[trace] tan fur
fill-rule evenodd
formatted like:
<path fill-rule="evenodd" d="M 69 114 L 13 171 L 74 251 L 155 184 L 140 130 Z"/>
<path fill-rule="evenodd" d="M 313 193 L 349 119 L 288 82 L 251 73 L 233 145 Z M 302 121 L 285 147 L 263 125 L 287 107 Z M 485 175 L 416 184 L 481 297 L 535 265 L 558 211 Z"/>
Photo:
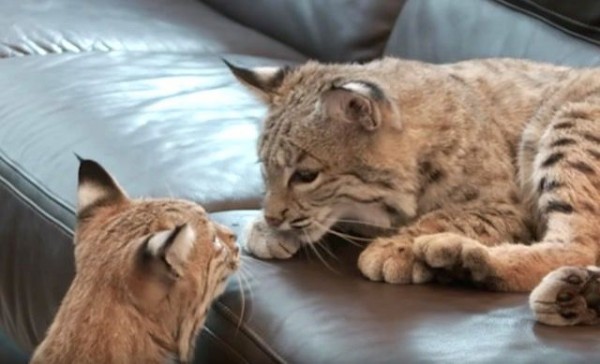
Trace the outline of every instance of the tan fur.
<path fill-rule="evenodd" d="M 269 231 L 248 242 L 249 250 L 264 258 L 290 256 L 302 245 L 317 242 L 328 232 L 335 233 L 342 224 L 353 228 L 378 227 L 377 238 L 362 252 L 357 265 L 368 279 L 399 283 L 422 283 L 434 279 L 437 271 L 456 279 L 466 279 L 491 289 L 503 291 L 531 291 L 547 273 L 561 266 L 597 264 L 600 235 L 600 77 L 600 70 L 568 68 L 513 59 L 490 59 L 438 65 L 388 58 L 363 65 L 328 65 L 311 62 L 281 73 L 270 81 L 267 100 L 269 109 L 259 147 L 267 189 L 264 205 L 265 221 L 257 221 L 255 231 Z M 249 77 L 233 68 L 234 73 L 253 89 L 264 89 L 261 80 Z M 361 84 L 357 92 L 334 98 L 326 97 L 331 92 L 342 92 L 348 83 Z M 306 182 L 307 170 L 320 172 L 314 181 Z M 372 92 L 365 102 L 364 92 L 370 84 Z"/>
<path fill-rule="evenodd" d="M 203 325 L 206 313 L 214 297 L 223 291 L 225 279 L 237 268 L 239 256 L 232 233 L 225 228 L 211 222 L 203 208 L 195 203 L 172 199 L 141 200 L 129 199 L 117 186 L 94 176 L 82 176 L 80 171 L 80 200 L 78 224 L 75 239 L 76 275 L 44 340 L 34 353 L 32 363 L 165 363 L 170 360 L 189 362 L 193 354 L 194 338 Z M 149 241 L 166 236 L 179 226 L 183 226 L 176 241 L 159 249 L 148 250 Z M 103 172 L 92 165 L 97 174 Z"/>

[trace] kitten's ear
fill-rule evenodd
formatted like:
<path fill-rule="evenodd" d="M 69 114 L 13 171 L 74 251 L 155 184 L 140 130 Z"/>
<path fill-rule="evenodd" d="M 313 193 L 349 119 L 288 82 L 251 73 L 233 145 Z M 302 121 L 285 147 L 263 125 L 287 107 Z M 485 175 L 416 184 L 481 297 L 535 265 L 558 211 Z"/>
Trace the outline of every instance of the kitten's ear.
<path fill-rule="evenodd" d="M 171 278 L 178 278 L 183 275 L 185 265 L 194 246 L 196 238 L 196 234 L 192 227 L 188 224 L 184 224 L 179 226 L 172 230 L 166 230 L 155 233 L 146 240 L 144 248 L 145 252 L 144 256 L 151 259 L 159 265 L 159 268 Z"/>
<path fill-rule="evenodd" d="M 381 88 L 369 82 L 363 81 L 354 81 L 336 85 L 322 95 L 322 104 L 327 115 L 332 119 L 341 120 L 346 122 L 359 124 L 365 129 L 369 131 L 377 130 L 387 119 L 395 126 L 399 128 L 399 120 L 396 108 L 392 103 L 385 95 Z"/>
<path fill-rule="evenodd" d="M 84 210 L 88 212 L 95 207 L 100 205 L 104 206 L 122 203 L 129 199 L 126 194 L 114 179 L 100 164 L 92 160 L 87 160 L 79 158 L 80 164 L 78 173 L 77 210 L 79 216 Z"/>
<path fill-rule="evenodd" d="M 277 94 L 277 90 L 282 84 L 284 79 L 291 69 L 288 67 L 258 67 L 249 69 L 236 66 L 224 59 L 223 61 L 227 66 L 235 77 L 261 99 L 267 103 L 271 102 L 273 96 Z"/>

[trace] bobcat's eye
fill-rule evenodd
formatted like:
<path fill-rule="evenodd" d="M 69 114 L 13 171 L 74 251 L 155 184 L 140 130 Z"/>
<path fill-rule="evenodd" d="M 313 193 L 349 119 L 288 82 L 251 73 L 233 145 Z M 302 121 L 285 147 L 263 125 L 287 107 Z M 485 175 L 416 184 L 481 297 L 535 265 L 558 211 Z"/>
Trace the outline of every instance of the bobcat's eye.
<path fill-rule="evenodd" d="M 307 184 L 315 181 L 319 175 L 319 171 L 303 170 L 296 170 L 290 179 L 290 183 L 300 183 Z"/>

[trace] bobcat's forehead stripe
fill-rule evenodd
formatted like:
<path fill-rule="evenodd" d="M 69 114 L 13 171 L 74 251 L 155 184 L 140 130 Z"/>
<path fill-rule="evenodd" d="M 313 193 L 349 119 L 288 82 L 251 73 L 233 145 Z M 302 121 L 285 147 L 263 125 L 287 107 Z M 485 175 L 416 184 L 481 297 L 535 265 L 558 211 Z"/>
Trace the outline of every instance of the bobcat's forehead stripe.
<path fill-rule="evenodd" d="M 544 177 L 540 180 L 539 184 L 538 189 L 541 192 L 550 192 L 554 190 L 563 186 L 563 184 L 556 180 Z"/>
<path fill-rule="evenodd" d="M 574 162 L 569 162 L 566 164 L 575 170 L 576 170 L 584 174 L 589 175 L 593 175 L 596 173 L 594 169 L 590 165 L 585 162 L 581 161 L 572 161 Z"/>
<path fill-rule="evenodd" d="M 562 152 L 555 152 L 546 158 L 542 164 L 542 167 L 550 167 L 554 165 L 564 158 L 565 154 Z"/>
<path fill-rule="evenodd" d="M 550 214 L 554 212 L 562 213 L 566 214 L 570 214 L 574 212 L 574 209 L 572 205 L 566 202 L 562 201 L 552 200 L 547 203 L 544 209 L 544 213 L 546 214 Z"/>
<path fill-rule="evenodd" d="M 586 153 L 587 153 L 593 158 L 597 161 L 600 160 L 600 151 L 598 151 L 590 149 L 585 149 Z"/>
<path fill-rule="evenodd" d="M 553 128 L 556 130 L 564 129 L 568 129 L 573 128 L 575 124 L 572 122 L 562 122 L 554 125 Z"/>
<path fill-rule="evenodd" d="M 551 147 L 558 147 L 572 145 L 577 143 L 577 141 L 571 138 L 563 137 L 552 142 L 550 146 Z"/>
<path fill-rule="evenodd" d="M 584 132 L 580 134 L 582 135 L 581 136 L 588 141 L 589 141 L 593 143 L 600 144 L 600 137 L 592 134 L 588 132 Z"/>

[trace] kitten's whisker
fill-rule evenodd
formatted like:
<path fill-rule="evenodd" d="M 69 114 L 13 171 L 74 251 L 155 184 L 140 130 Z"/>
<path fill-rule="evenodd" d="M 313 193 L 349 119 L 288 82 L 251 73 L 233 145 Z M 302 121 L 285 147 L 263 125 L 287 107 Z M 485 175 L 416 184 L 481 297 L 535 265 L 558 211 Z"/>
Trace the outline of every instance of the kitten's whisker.
<path fill-rule="evenodd" d="M 242 276 L 241 271 L 238 271 L 238 274 L 236 274 L 236 277 L 240 294 L 241 304 L 240 315 L 239 317 L 235 336 L 238 333 L 243 321 L 244 321 L 245 311 L 245 291 L 241 276 Z"/>
<path fill-rule="evenodd" d="M 314 252 L 317 257 L 324 265 L 326 267 L 333 272 L 339 274 L 340 272 L 332 267 L 324 258 L 318 251 L 314 244 L 307 244 L 312 251 Z M 308 235 L 304 229 L 302 230 L 307 236 L 308 239 Z"/>
<path fill-rule="evenodd" d="M 393 230 L 393 231 L 397 230 L 397 228 L 393 228 L 388 226 L 380 225 L 372 223 L 359 220 L 345 219 L 330 219 L 325 221 L 334 222 L 350 223 L 353 224 L 366 226 L 373 227 L 385 230 Z"/>
<path fill-rule="evenodd" d="M 357 237 L 339 232 L 335 230 L 328 228 L 327 228 L 323 225 L 315 221 L 314 223 L 322 229 L 327 232 L 339 237 L 355 246 L 362 248 L 364 246 L 362 246 L 353 240 L 357 240 L 366 242 L 370 242 L 372 239 L 363 238 L 361 237 Z"/>
<path fill-rule="evenodd" d="M 240 257 L 243 263 L 244 262 L 248 262 L 245 264 L 261 264 L 266 266 L 269 264 L 258 258 L 251 255 L 241 255 Z"/>
<path fill-rule="evenodd" d="M 303 253 L 308 261 L 311 262 L 312 262 L 312 258 L 307 249 L 299 249 L 303 251 Z M 302 246 L 303 247 L 307 245 L 311 245 L 310 241 L 309 243 L 302 243 L 301 247 Z M 303 230 L 302 230 L 303 232 L 307 237 L 308 239 L 308 234 Z"/>
<path fill-rule="evenodd" d="M 328 231 L 332 234 L 338 237 L 356 247 L 363 248 L 363 246 L 350 238 L 346 237 L 347 236 L 342 235 L 335 231 Z"/>
<path fill-rule="evenodd" d="M 241 265 L 240 266 L 239 271 L 243 272 L 245 276 L 246 274 L 252 279 L 254 279 L 253 273 L 249 270 L 248 270 L 249 268 L 243 264 Z M 245 265 L 250 264 L 252 263 L 248 263 Z"/>
<path fill-rule="evenodd" d="M 167 192 L 169 198 L 174 198 L 175 196 L 169 184 L 165 182 L 165 185 Z"/>
<path fill-rule="evenodd" d="M 325 267 L 332 271 L 334 273 L 339 274 L 340 272 L 331 266 L 326 260 L 319 252 L 315 245 L 313 244 L 309 244 L 309 245 L 311 249 L 315 254 L 319 260 L 323 263 Z"/>
<path fill-rule="evenodd" d="M 327 246 L 325 242 L 321 241 L 318 241 L 314 243 L 316 246 L 322 248 L 328 255 L 334 259 L 334 260 L 339 261 L 338 257 L 334 254 L 332 250 Z"/>
<path fill-rule="evenodd" d="M 235 336 L 238 333 L 244 321 L 250 320 L 250 316 L 246 317 L 247 309 L 246 310 L 247 305 L 246 304 L 247 300 L 245 292 L 248 290 L 250 301 L 252 301 L 253 293 L 251 284 L 246 276 L 250 272 L 239 269 L 236 275 L 238 281 L 238 285 L 240 289 L 240 295 L 241 301 L 240 314 L 237 326 Z"/>
<path fill-rule="evenodd" d="M 358 244 L 354 241 L 369 242 L 370 242 L 374 239 L 370 238 L 367 238 L 353 235 L 345 233 L 343 233 L 339 231 L 331 229 L 328 229 L 327 231 L 339 237 L 340 237 L 352 240 L 355 244 Z M 361 245 L 356 245 L 359 246 Z"/>

